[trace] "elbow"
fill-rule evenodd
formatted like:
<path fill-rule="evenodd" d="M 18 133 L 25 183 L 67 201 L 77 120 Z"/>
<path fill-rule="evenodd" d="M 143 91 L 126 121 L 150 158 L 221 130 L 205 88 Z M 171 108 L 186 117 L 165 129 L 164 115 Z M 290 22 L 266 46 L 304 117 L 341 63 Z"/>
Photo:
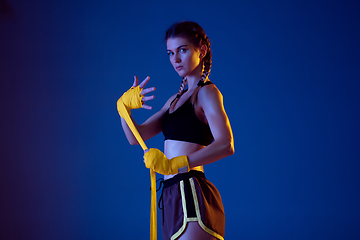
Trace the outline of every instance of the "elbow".
<path fill-rule="evenodd" d="M 234 142 L 231 140 L 225 140 L 227 141 L 223 141 L 222 147 L 221 147 L 222 149 L 222 153 L 223 151 L 224 157 L 225 157 L 233 155 L 235 151 L 234 150 Z"/>
<path fill-rule="evenodd" d="M 138 142 L 136 141 L 129 141 L 130 145 L 134 146 L 132 145 L 138 145 Z"/>
<path fill-rule="evenodd" d="M 134 138 L 128 138 L 128 140 L 131 146 L 132 145 L 133 146 L 134 145 L 138 145 L 139 144 L 137 140 Z"/>
<path fill-rule="evenodd" d="M 227 156 L 230 156 L 234 154 L 235 153 L 234 146 L 233 142 L 229 142 L 227 149 Z"/>

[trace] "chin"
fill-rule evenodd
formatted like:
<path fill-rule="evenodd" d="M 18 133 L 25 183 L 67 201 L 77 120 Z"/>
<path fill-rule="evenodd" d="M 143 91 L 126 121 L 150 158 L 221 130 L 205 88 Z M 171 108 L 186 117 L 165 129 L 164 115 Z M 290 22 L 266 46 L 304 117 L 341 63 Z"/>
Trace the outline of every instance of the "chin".
<path fill-rule="evenodd" d="M 186 77 L 186 74 L 179 72 L 177 72 L 180 77 Z"/>

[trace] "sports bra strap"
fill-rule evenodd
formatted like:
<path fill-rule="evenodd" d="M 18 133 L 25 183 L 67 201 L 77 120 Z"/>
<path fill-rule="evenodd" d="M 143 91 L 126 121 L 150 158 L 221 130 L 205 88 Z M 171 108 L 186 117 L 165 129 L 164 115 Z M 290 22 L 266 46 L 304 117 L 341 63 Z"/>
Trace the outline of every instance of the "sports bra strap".
<path fill-rule="evenodd" d="M 211 84 L 214 84 L 210 81 L 205 82 L 202 80 L 200 80 L 197 85 L 201 87 Z"/>
<path fill-rule="evenodd" d="M 214 84 L 210 81 L 205 82 L 201 80 L 200 80 L 197 85 L 201 87 L 212 84 Z M 171 107 L 172 104 L 178 96 L 174 98 L 170 104 Z M 189 89 L 185 89 L 181 95 L 179 97 L 187 91 Z"/>

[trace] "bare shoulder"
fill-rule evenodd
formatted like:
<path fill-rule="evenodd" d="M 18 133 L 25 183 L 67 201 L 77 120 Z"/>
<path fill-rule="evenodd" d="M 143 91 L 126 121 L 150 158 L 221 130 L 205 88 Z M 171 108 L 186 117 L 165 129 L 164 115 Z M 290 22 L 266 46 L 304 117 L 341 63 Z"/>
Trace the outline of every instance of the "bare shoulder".
<path fill-rule="evenodd" d="M 201 88 L 198 93 L 198 102 L 200 106 L 204 109 L 211 106 L 215 107 L 216 106 L 222 106 L 223 102 L 223 97 L 220 91 L 215 85 L 216 84 L 208 84 L 210 85 L 206 85 Z"/>

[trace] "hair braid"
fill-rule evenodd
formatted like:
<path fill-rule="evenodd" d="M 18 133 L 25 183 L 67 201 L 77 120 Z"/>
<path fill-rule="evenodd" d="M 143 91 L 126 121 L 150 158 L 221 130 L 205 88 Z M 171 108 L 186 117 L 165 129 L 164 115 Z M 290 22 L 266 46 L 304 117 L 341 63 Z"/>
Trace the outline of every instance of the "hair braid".
<path fill-rule="evenodd" d="M 207 54 L 204 56 L 203 61 L 203 73 L 206 77 L 205 78 L 209 76 L 211 70 L 212 60 L 212 56 L 211 51 L 209 38 L 205 35 L 204 38 L 204 43 L 202 44 L 206 45 L 207 49 Z"/>
<path fill-rule="evenodd" d="M 185 89 L 185 84 L 186 86 L 187 81 L 186 77 L 184 77 L 181 82 L 181 84 L 176 97 L 172 103 L 170 107 L 170 110 L 173 111 L 175 107 L 175 106 L 178 101 L 180 97 L 183 93 Z"/>
<path fill-rule="evenodd" d="M 202 41 L 201 39 L 201 44 L 206 45 L 207 49 L 207 52 L 203 59 L 203 72 L 201 81 L 205 81 L 208 77 L 210 73 L 211 69 L 212 62 L 212 58 L 210 44 L 209 38 L 204 34 Z M 192 95 L 191 99 L 191 103 L 194 105 L 197 99 L 197 94 L 198 92 L 201 88 L 201 86 L 197 86 Z"/>

